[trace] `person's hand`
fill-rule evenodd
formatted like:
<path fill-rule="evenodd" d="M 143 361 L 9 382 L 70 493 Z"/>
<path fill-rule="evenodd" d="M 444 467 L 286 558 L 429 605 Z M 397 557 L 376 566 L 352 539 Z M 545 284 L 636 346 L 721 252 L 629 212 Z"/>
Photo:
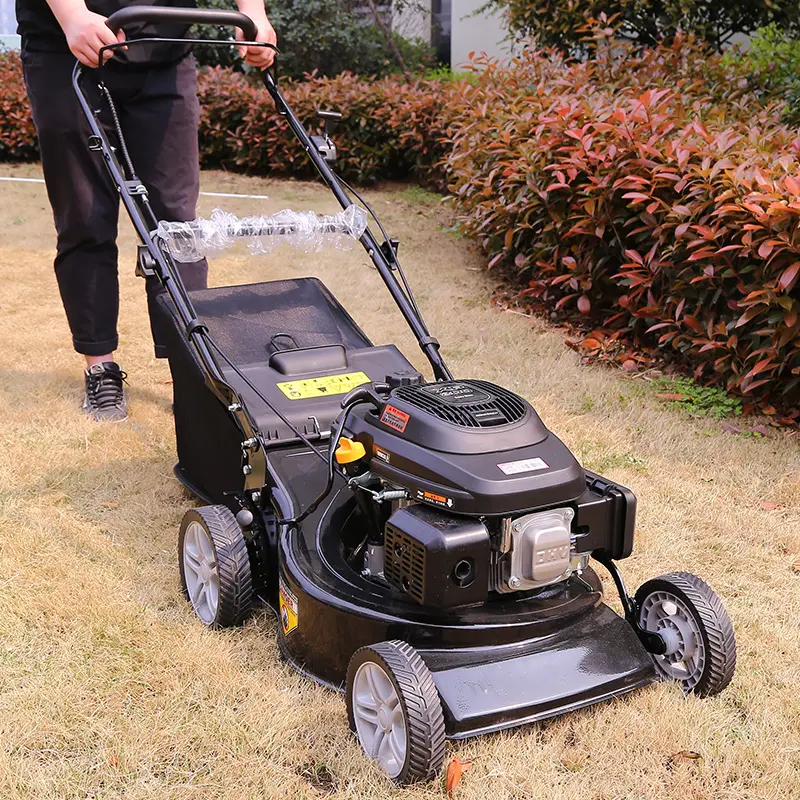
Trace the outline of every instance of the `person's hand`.
<path fill-rule="evenodd" d="M 272 65 L 275 57 L 275 51 L 269 48 L 251 46 L 238 48 L 246 63 L 263 70 Z M 277 45 L 277 36 L 265 13 L 257 14 L 247 12 L 257 27 L 258 34 L 255 41 Z M 241 30 L 236 29 L 236 38 L 240 41 L 244 41 L 244 35 Z"/>
<path fill-rule="evenodd" d="M 115 34 L 106 26 L 106 18 L 84 8 L 72 13 L 69 19 L 63 27 L 69 48 L 75 57 L 83 64 L 90 67 L 99 67 L 99 51 L 104 46 L 125 41 L 125 33 L 121 30 Z M 104 54 L 104 62 L 112 56 L 113 52 L 109 51 Z"/>

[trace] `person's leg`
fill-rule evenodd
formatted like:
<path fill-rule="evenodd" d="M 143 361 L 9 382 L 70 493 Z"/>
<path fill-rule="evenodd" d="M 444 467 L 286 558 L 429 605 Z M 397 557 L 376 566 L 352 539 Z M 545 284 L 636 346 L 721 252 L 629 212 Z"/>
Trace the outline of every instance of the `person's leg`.
<path fill-rule="evenodd" d="M 73 339 L 75 350 L 87 357 L 87 365 L 99 358 L 108 360 L 117 346 L 118 287 L 116 242 L 119 204 L 118 195 L 100 157 L 88 150 L 89 128 L 84 119 L 71 85 L 71 76 L 74 59 L 70 54 L 52 53 L 23 53 L 24 74 L 39 142 L 44 175 L 57 233 L 56 277 Z"/>
<path fill-rule="evenodd" d="M 121 121 L 132 160 L 140 178 L 148 190 L 153 210 L 158 220 L 187 221 L 195 218 L 199 189 L 199 159 L 198 144 L 199 104 L 196 93 L 196 66 L 191 56 L 175 65 L 148 70 L 139 88 L 121 110 Z M 189 291 L 207 287 L 208 264 L 204 259 L 195 263 L 177 265 L 184 283 Z M 166 357 L 164 339 L 155 310 L 154 300 L 161 288 L 156 281 L 148 284 L 148 298 L 155 349 L 158 357 Z"/>
<path fill-rule="evenodd" d="M 100 158 L 88 149 L 89 130 L 72 88 L 71 77 L 74 59 L 70 54 L 23 52 L 23 70 L 40 147 L 44 175 L 57 233 L 56 277 L 76 351 L 84 356 L 87 364 L 84 409 L 96 419 L 121 419 L 125 417 L 123 374 L 113 360 L 113 352 L 118 346 L 117 325 L 119 298 L 116 243 L 119 198 Z"/>

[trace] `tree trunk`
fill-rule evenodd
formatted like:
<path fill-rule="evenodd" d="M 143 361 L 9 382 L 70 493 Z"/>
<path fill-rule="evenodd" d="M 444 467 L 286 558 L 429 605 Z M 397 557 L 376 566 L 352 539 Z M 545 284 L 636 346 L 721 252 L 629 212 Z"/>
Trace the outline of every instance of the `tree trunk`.
<path fill-rule="evenodd" d="M 394 38 L 390 27 L 386 25 L 379 11 L 375 0 L 367 0 L 367 3 L 371 10 L 376 25 L 378 26 L 387 42 L 388 47 L 400 68 L 405 78 L 409 82 L 413 81 L 413 77 Z"/>

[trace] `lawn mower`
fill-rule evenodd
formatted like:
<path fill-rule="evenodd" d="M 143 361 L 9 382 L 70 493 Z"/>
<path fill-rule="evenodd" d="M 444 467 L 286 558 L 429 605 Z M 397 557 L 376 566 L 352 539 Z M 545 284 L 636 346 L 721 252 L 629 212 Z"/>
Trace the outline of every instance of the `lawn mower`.
<path fill-rule="evenodd" d="M 733 628 L 718 596 L 698 577 L 678 571 L 647 581 L 631 596 L 616 564 L 633 552 L 636 500 L 630 490 L 583 468 L 523 397 L 485 380 L 453 375 L 421 315 L 398 259 L 398 242 L 388 236 L 366 202 L 334 172 L 336 150 L 328 132 L 312 137 L 284 100 L 274 68 L 263 73 L 265 88 L 350 222 L 339 216 L 317 221 L 316 234 L 348 232 L 361 243 L 431 366 L 428 380 L 394 345 L 374 346 L 336 298 L 314 277 L 186 291 L 175 260 L 186 238 L 208 243 L 202 221 L 158 221 L 149 206 L 147 188 L 136 178 L 119 124 L 106 125 L 85 94 L 89 74 L 77 64 L 72 81 L 92 131 L 89 145 L 104 159 L 141 241 L 136 271 L 162 288 L 154 307 L 167 328 L 178 457 L 175 475 L 204 504 L 187 511 L 179 528 L 178 559 L 182 588 L 201 623 L 214 629 L 241 624 L 258 601 L 275 611 L 281 655 L 300 673 L 345 695 L 349 722 L 367 756 L 399 785 L 432 779 L 442 767 L 446 742 L 523 725 L 623 695 L 661 678 L 677 681 L 687 693 L 706 696 L 720 692 L 732 679 L 736 658 Z M 237 12 L 131 6 L 114 13 L 107 22 L 113 31 L 134 23 L 170 21 L 237 26 L 251 44 L 257 35 L 251 19 Z M 233 224 L 218 220 L 212 232 L 229 237 L 297 237 L 301 223 L 259 217 Z M 605 605 L 595 563 L 609 572 L 621 600 L 622 617 Z M 369 212 L 381 235 L 351 223 Z"/>

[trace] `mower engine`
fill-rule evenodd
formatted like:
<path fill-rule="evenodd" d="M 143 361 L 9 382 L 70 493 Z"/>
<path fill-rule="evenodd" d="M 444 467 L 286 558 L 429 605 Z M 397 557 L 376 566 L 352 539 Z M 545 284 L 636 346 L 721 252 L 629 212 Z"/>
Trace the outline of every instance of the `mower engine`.
<path fill-rule="evenodd" d="M 379 407 L 354 407 L 346 426 L 346 435 L 362 443 L 370 464 L 358 478 L 359 503 L 373 521 L 374 532 L 366 549 L 365 575 L 384 580 L 425 607 L 446 608 L 484 603 L 492 593 L 502 594 L 534 590 L 569 579 L 573 572 L 584 569 L 592 552 L 599 550 L 624 558 L 631 546 L 635 500 L 628 490 L 606 483 L 593 485 L 598 476 L 588 476 L 562 442 L 545 427 L 529 403 L 509 391 L 484 381 L 466 380 L 423 384 L 420 380 L 395 386 Z"/>

